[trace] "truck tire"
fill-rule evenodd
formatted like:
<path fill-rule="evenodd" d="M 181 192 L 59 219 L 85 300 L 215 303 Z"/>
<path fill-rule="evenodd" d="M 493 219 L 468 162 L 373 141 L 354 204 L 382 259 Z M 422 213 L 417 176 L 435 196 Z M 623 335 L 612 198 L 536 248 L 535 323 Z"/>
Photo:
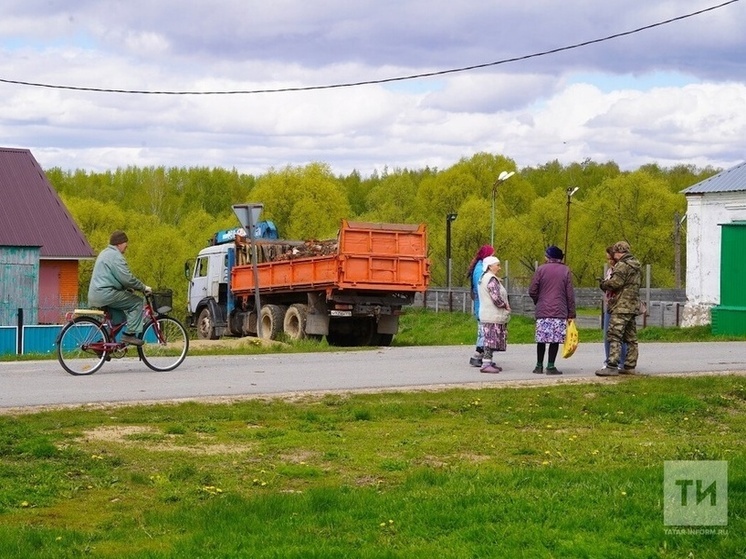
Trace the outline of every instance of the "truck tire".
<path fill-rule="evenodd" d="M 355 345 L 352 335 L 338 332 L 330 329 L 329 333 L 326 337 L 328 345 L 338 347 L 351 347 Z"/>
<path fill-rule="evenodd" d="M 376 332 L 376 323 L 374 318 L 370 317 L 360 317 L 356 318 L 349 318 L 339 319 L 330 325 L 329 333 L 327 336 L 327 341 L 330 346 L 347 347 L 353 347 L 378 346 L 378 335 Z"/>
<path fill-rule="evenodd" d="M 261 315 L 262 339 L 276 340 L 283 329 L 284 318 L 288 307 L 282 305 L 269 304 L 261 307 Z"/>
<path fill-rule="evenodd" d="M 286 312 L 283 323 L 283 329 L 288 338 L 292 340 L 300 340 L 309 337 L 306 332 L 306 323 L 308 311 L 308 307 L 304 304 L 297 303 L 291 305 Z"/>
<path fill-rule="evenodd" d="M 204 307 L 200 312 L 196 323 L 197 335 L 198 339 L 208 339 L 213 340 L 218 338 L 215 327 L 214 317 L 212 315 L 208 307 Z"/>
<path fill-rule="evenodd" d="M 374 318 L 371 317 L 360 321 L 356 330 L 354 345 L 363 347 L 368 346 L 378 346 L 377 324 Z"/>
<path fill-rule="evenodd" d="M 394 335 L 392 334 L 380 334 L 379 332 L 378 337 L 378 346 L 386 347 L 390 346 L 393 340 Z"/>

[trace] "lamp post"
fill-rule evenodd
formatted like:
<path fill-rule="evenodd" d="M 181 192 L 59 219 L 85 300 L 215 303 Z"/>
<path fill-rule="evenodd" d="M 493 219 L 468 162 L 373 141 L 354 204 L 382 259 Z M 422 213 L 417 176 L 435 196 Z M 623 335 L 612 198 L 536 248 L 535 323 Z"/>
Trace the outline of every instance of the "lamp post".
<path fill-rule="evenodd" d="M 674 217 L 674 265 L 675 287 L 677 289 L 681 289 L 681 229 L 685 220 L 686 220 L 687 216 L 685 213 L 681 218 L 678 212 L 675 212 Z"/>
<path fill-rule="evenodd" d="M 492 191 L 492 198 L 491 221 L 491 241 L 490 245 L 494 247 L 494 237 L 495 215 L 495 200 L 498 186 L 516 173 L 513 171 L 508 172 L 503 170 L 493 184 Z"/>
<path fill-rule="evenodd" d="M 457 217 L 457 213 L 450 213 L 446 215 L 446 260 L 447 288 L 450 292 L 451 286 L 451 224 Z"/>
<path fill-rule="evenodd" d="M 578 191 L 579 187 L 571 187 L 573 186 L 567 188 L 566 192 L 567 198 L 566 226 L 565 234 L 564 251 L 564 261 L 567 262 L 567 253 L 568 241 L 569 229 L 570 213 L 571 197 Z"/>

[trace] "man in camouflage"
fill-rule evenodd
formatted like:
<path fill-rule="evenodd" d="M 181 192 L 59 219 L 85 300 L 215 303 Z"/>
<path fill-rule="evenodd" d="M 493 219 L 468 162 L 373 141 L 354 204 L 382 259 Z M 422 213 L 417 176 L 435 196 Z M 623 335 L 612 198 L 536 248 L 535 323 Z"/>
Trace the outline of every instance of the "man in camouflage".
<path fill-rule="evenodd" d="M 609 355 L 607 366 L 595 372 L 597 376 L 615 376 L 619 374 L 636 374 L 635 368 L 638 360 L 638 344 L 636 328 L 636 319 L 640 305 L 640 288 L 642 284 L 642 275 L 641 264 L 630 252 L 630 245 L 625 241 L 619 241 L 613 245 L 615 264 L 611 275 L 608 279 L 600 281 L 600 288 L 604 291 L 610 291 L 612 295 L 609 302 L 610 319 L 606 337 L 609 341 Z M 627 351 L 625 363 L 619 368 L 622 341 L 627 344 Z"/>

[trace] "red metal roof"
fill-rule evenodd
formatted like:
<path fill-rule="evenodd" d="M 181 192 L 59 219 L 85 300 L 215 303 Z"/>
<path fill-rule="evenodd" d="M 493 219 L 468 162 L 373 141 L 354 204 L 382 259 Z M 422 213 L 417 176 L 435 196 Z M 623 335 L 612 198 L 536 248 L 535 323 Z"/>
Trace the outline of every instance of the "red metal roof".
<path fill-rule="evenodd" d="M 41 259 L 76 259 L 94 257 L 95 253 L 56 192 L 51 185 L 43 171 L 29 150 L 25 149 L 0 148 L 0 246 L 39 246 Z"/>

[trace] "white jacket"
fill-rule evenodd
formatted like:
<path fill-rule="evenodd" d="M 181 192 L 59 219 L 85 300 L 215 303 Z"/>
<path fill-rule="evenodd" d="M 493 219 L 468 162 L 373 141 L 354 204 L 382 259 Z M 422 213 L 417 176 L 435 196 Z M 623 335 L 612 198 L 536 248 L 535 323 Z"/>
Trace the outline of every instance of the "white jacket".
<path fill-rule="evenodd" d="M 495 278 L 498 283 L 501 299 L 507 303 L 508 299 L 507 292 L 500 280 L 492 272 L 488 271 L 480 277 L 478 288 L 480 304 L 479 313 L 479 322 L 503 324 L 508 322 L 511 313 L 505 308 L 500 308 L 496 307 L 488 290 L 488 284 L 491 278 Z"/>

